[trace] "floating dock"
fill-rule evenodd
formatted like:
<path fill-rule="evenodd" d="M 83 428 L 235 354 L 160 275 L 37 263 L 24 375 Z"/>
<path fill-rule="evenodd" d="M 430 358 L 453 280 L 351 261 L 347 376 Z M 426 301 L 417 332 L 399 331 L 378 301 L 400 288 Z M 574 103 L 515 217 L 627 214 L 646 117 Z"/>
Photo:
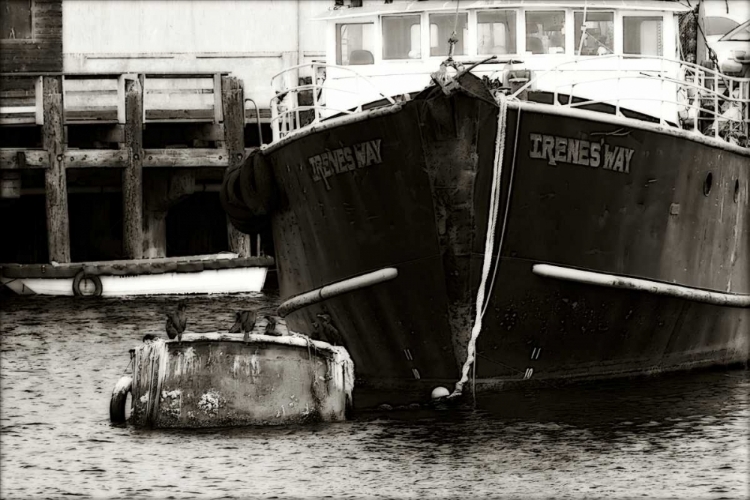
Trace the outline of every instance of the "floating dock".
<path fill-rule="evenodd" d="M 354 365 L 345 349 L 295 334 L 282 336 L 251 334 L 204 333 L 184 335 L 181 340 L 147 342 L 135 349 L 133 377 L 124 377 L 115 388 L 111 406 L 113 422 L 124 416 L 125 393 L 130 390 L 132 397 L 131 424 L 156 428 L 193 428 L 252 425 L 272 425 L 321 421 L 344 421 L 351 405 L 354 380 Z"/>

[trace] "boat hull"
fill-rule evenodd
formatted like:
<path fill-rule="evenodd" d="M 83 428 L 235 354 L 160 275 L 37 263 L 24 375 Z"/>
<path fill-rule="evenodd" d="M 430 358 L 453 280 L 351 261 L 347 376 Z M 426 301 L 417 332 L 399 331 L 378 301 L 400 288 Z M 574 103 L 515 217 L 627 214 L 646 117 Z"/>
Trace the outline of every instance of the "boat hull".
<path fill-rule="evenodd" d="M 426 397 L 434 386 L 453 383 L 459 376 L 475 315 L 477 291 L 482 280 L 493 172 L 500 168 L 499 203 L 495 232 L 491 289 L 477 346 L 476 387 L 498 387 L 508 383 L 611 377 L 747 362 L 750 350 L 750 310 L 689 299 L 560 280 L 533 274 L 534 264 L 546 264 L 676 285 L 685 290 L 710 290 L 728 297 L 746 297 L 750 290 L 750 212 L 748 205 L 748 153 L 660 127 L 590 111 L 561 111 L 556 107 L 514 102 L 502 113 L 493 99 L 471 89 L 446 96 L 434 91 L 407 103 L 302 133 L 265 152 L 273 170 L 283 201 L 273 220 L 281 296 L 287 298 L 385 267 L 397 268 L 398 278 L 310 305 L 288 315 L 289 327 L 346 347 L 356 364 L 358 385 L 378 389 L 413 389 Z"/>

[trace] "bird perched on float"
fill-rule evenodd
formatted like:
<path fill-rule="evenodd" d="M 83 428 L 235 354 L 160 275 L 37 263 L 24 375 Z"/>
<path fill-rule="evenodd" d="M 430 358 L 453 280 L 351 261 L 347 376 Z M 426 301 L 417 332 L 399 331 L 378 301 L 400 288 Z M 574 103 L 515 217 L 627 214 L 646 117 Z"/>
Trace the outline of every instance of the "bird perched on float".
<path fill-rule="evenodd" d="M 343 345 L 342 337 L 338 329 L 333 324 L 330 314 L 322 313 L 315 316 L 320 320 L 320 324 L 315 324 L 316 331 L 319 327 L 321 329 L 325 340 L 335 345 Z"/>
<path fill-rule="evenodd" d="M 257 315 L 255 311 L 237 311 L 235 314 L 235 324 L 230 328 L 229 333 L 238 333 L 240 332 L 244 333 L 243 341 L 248 341 L 250 332 L 252 331 L 256 323 Z"/>
<path fill-rule="evenodd" d="M 186 314 L 186 303 L 183 301 L 179 301 L 176 312 L 168 312 L 167 314 L 166 329 L 169 339 L 173 339 L 177 336 L 178 341 L 181 342 L 183 332 L 185 331 L 187 321 Z"/>
<path fill-rule="evenodd" d="M 278 336 L 282 334 L 276 331 L 276 319 L 270 316 L 266 316 L 267 321 L 264 333 L 265 335 Z"/>

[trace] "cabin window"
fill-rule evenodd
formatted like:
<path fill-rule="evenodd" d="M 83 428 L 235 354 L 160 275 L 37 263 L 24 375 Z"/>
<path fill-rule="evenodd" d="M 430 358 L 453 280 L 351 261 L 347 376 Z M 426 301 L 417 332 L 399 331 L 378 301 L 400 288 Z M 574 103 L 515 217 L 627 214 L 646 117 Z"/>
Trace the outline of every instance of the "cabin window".
<path fill-rule="evenodd" d="M 374 23 L 361 23 L 359 24 L 336 24 L 337 46 L 336 59 L 337 65 L 359 65 L 374 64 L 373 52 L 375 43 Z"/>
<path fill-rule="evenodd" d="M 32 25 L 31 0 L 0 0 L 0 39 L 6 40 L 21 39 L 32 39 Z"/>
<path fill-rule="evenodd" d="M 614 53 L 614 14 L 610 12 L 585 11 L 585 16 L 586 30 L 582 45 L 581 40 L 583 32 L 584 12 L 574 12 L 575 32 L 575 50 L 577 55 L 604 55 Z"/>
<path fill-rule="evenodd" d="M 624 16 L 623 21 L 623 46 L 624 54 L 631 54 L 653 56 L 663 56 L 663 19 L 659 17 Z"/>
<path fill-rule="evenodd" d="M 465 41 L 468 35 L 468 14 L 464 13 L 458 15 L 452 14 L 432 14 L 429 16 L 430 28 L 430 56 L 447 56 L 449 53 L 449 40 L 455 27 L 458 40 L 454 49 L 454 55 L 466 55 L 466 46 Z"/>
<path fill-rule="evenodd" d="M 406 15 L 404 16 L 388 16 L 382 18 L 382 29 L 383 59 L 416 59 L 421 58 L 421 15 Z"/>
<path fill-rule="evenodd" d="M 516 15 L 515 11 L 501 11 L 477 12 L 477 42 L 478 54 L 482 55 L 501 54 L 516 54 Z"/>
<path fill-rule="evenodd" d="M 532 12 L 526 12 L 526 51 L 535 54 L 565 54 L 565 11 L 534 11 Z"/>

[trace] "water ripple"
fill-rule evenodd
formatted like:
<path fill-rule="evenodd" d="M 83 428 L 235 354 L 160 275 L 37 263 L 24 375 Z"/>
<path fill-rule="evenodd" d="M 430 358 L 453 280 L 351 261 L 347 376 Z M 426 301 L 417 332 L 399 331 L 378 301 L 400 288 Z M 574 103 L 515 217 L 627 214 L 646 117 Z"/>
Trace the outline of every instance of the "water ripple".
<path fill-rule="evenodd" d="M 174 304 L 174 297 L 123 300 L 3 297 L 0 319 L 0 389 L 2 396 L 0 447 L 0 498 L 80 497 L 93 498 L 302 498 L 422 498 L 473 497 L 540 498 L 632 497 L 653 498 L 748 498 L 750 375 L 746 370 L 706 372 L 542 390 L 515 391 L 478 399 L 476 408 L 359 412 L 352 421 L 336 424 L 323 423 L 300 427 L 152 431 L 108 424 L 109 397 L 113 386 L 129 363 L 127 352 L 148 332 L 163 332 L 163 312 Z M 278 299 L 259 295 L 229 297 L 188 297 L 189 331 L 227 330 L 237 309 L 258 308 L 270 313 Z"/>

